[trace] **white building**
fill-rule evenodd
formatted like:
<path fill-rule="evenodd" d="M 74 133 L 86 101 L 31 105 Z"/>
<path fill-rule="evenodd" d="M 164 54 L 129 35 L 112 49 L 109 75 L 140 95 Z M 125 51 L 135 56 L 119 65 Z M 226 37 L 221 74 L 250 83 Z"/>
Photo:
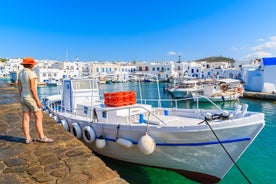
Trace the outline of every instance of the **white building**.
<path fill-rule="evenodd" d="M 37 66 L 34 70 L 36 73 L 38 77 L 38 82 L 43 83 L 61 83 L 61 81 L 65 78 L 81 77 L 82 65 L 84 64 L 77 62 L 61 62 L 50 60 L 35 60 L 38 62 Z"/>
<path fill-rule="evenodd" d="M 22 59 L 18 58 L 13 58 L 11 59 L 7 59 L 5 63 L 2 63 L 1 61 L 0 70 L 0 77 L 9 77 L 9 75 L 11 71 L 15 71 L 17 72 L 23 68 L 23 66 L 19 64 L 22 62 Z"/>
<path fill-rule="evenodd" d="M 276 91 L 276 80 L 275 76 L 276 66 L 276 58 L 271 58 L 262 58 L 261 61 L 261 65 L 258 67 L 251 68 L 247 68 L 247 70 L 244 70 L 245 74 L 245 86 L 244 84 L 245 90 L 260 92 L 273 93 L 275 93 Z"/>
<path fill-rule="evenodd" d="M 158 62 L 154 63 L 144 62 L 137 62 L 136 65 L 136 71 L 139 73 L 148 74 L 150 77 L 150 75 L 154 75 L 158 77 L 159 80 L 165 80 L 171 78 L 175 76 L 174 66 L 174 62 Z"/>
<path fill-rule="evenodd" d="M 276 69 L 276 57 L 272 58 L 262 58 L 261 66 L 264 72 L 264 73 L 263 77 L 264 81 L 262 92 L 273 93 L 271 92 L 275 93 L 276 91 L 276 73 L 275 75 Z"/>

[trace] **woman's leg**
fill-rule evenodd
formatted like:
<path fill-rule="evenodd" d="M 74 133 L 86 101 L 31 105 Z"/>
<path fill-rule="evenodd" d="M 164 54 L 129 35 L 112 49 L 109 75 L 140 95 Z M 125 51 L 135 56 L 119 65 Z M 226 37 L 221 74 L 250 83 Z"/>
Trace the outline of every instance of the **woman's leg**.
<path fill-rule="evenodd" d="M 34 112 L 35 120 L 36 128 L 40 138 L 44 138 L 43 126 L 42 124 L 43 114 L 41 110 L 40 110 L 36 112 Z"/>
<path fill-rule="evenodd" d="M 29 111 L 23 111 L 23 120 L 22 127 L 23 125 L 23 130 L 25 137 L 27 140 L 31 139 L 30 134 L 30 118 L 31 112 Z"/>

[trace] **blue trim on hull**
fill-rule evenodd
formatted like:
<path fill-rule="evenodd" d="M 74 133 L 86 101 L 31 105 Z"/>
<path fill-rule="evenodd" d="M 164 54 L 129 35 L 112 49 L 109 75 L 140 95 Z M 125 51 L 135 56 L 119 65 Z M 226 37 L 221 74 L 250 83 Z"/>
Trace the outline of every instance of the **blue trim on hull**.
<path fill-rule="evenodd" d="M 204 142 L 190 143 L 156 143 L 156 146 L 200 146 L 211 145 L 223 143 L 230 143 L 246 141 L 252 140 L 248 137 L 244 137 L 244 138 L 231 139 L 219 141 Z M 115 141 L 117 140 L 109 138 L 105 138 L 105 140 L 113 142 L 117 142 Z M 138 142 L 134 141 L 130 141 L 134 144 L 138 144 Z"/>

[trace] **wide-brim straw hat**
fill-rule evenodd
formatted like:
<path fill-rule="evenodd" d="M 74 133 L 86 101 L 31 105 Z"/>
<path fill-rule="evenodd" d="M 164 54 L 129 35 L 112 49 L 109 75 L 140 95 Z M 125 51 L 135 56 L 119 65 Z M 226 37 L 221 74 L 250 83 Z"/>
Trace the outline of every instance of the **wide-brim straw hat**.
<path fill-rule="evenodd" d="M 35 61 L 33 58 L 24 58 L 22 63 L 19 64 L 24 65 L 28 65 L 26 64 L 31 65 L 35 65 L 38 63 L 36 62 Z"/>

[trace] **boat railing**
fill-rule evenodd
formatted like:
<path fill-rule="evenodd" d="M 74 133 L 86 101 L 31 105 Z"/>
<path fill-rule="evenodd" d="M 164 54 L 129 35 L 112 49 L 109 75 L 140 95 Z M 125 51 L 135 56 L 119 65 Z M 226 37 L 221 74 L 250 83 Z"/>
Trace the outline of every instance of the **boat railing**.
<path fill-rule="evenodd" d="M 191 100 L 194 98 L 183 98 L 181 99 L 162 99 L 162 102 L 174 102 L 174 106 L 172 107 L 159 107 L 159 105 L 155 112 L 150 109 L 150 110 L 144 106 L 143 105 L 143 104 L 148 105 L 152 105 L 153 102 L 157 102 L 159 104 L 160 100 L 158 99 L 143 99 L 141 102 L 140 99 L 136 99 L 141 104 L 140 106 L 138 102 L 136 105 L 127 106 L 123 106 L 114 108 L 107 108 L 101 109 L 106 112 L 106 121 L 108 121 L 109 117 L 109 112 L 126 109 L 128 109 L 128 115 L 120 118 L 123 118 L 127 124 L 131 124 L 134 115 L 135 116 L 139 116 L 139 114 L 133 114 L 131 110 L 134 109 L 143 109 L 144 113 L 143 112 L 146 121 L 145 122 L 149 123 L 149 117 L 152 116 L 154 117 L 163 124 L 167 124 L 160 118 L 159 114 L 165 110 L 163 109 L 178 108 L 178 103 L 185 101 Z M 51 103 L 50 108 L 52 109 L 53 113 L 59 113 L 64 114 L 68 113 L 72 114 L 76 116 L 82 117 L 86 120 L 91 121 L 95 121 L 95 116 L 94 112 L 97 107 L 88 107 L 84 106 L 81 108 L 75 108 L 71 110 L 65 108 L 60 104 Z M 207 97 L 203 96 L 198 96 L 196 97 L 196 102 L 197 104 L 195 109 L 199 111 L 199 102 L 198 98 L 204 98 L 208 101 L 220 111 L 223 112 L 223 110 L 217 105 Z M 103 103 L 102 102 L 102 107 L 105 107 Z M 139 119 L 136 117 L 135 120 Z"/>
<path fill-rule="evenodd" d="M 114 111 L 127 109 L 128 111 L 128 116 L 126 116 L 126 122 L 127 124 L 131 124 L 132 123 L 131 118 L 131 116 L 135 116 L 143 114 L 144 116 L 145 114 L 147 119 L 145 119 L 144 123 L 149 124 L 150 124 L 150 122 L 149 117 L 152 116 L 154 117 L 163 124 L 166 125 L 166 123 L 158 116 L 158 112 L 156 111 L 152 111 L 145 107 L 141 105 L 135 105 L 133 106 L 124 106 L 116 108 L 106 109 L 105 108 L 106 116 L 106 123 L 108 122 L 109 118 L 109 113 L 107 112 L 111 112 Z M 144 110 L 144 112 L 140 114 L 132 114 L 131 111 L 133 109 L 140 109 Z M 159 125 L 161 124 L 159 123 L 158 123 Z M 141 121 L 140 123 L 142 123 Z"/>
<path fill-rule="evenodd" d="M 223 111 L 222 109 L 209 98 L 205 96 L 199 95 L 200 96 L 196 96 L 191 99 L 195 99 L 195 101 L 197 105 L 197 110 L 199 107 L 199 100 L 200 98 L 204 98 L 205 99 L 217 108 L 218 110 Z"/>

